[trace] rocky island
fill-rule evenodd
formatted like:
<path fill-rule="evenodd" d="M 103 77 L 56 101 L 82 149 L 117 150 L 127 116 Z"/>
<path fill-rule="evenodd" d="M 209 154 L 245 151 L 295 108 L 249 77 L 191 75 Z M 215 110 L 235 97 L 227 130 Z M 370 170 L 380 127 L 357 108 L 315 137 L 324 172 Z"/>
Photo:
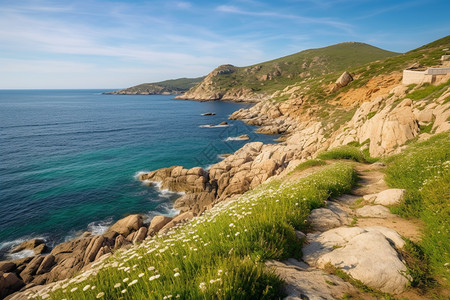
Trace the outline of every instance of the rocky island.
<path fill-rule="evenodd" d="M 230 283 L 254 299 L 286 296 L 292 299 L 370 299 L 389 297 L 432 299 L 435 294 L 448 298 L 449 221 L 448 198 L 450 107 L 450 72 L 434 77 L 433 81 L 402 84 L 402 71 L 415 63 L 447 69 L 449 61 L 441 57 L 450 44 L 450 35 L 430 44 L 400 55 L 359 43 L 346 43 L 302 52 L 277 60 L 243 68 L 221 65 L 179 98 L 197 100 L 226 100 L 254 102 L 253 107 L 235 112 L 230 117 L 259 127 L 259 132 L 283 134 L 282 142 L 272 145 L 250 142 L 209 169 L 174 166 L 141 174 L 139 179 L 149 184 L 160 183 L 162 188 L 184 193 L 173 205 L 181 212 L 175 217 L 156 216 L 146 225 L 140 215 L 130 215 L 115 223 L 105 234 L 93 236 L 88 233 L 78 239 L 58 245 L 45 254 L 39 252 L 28 258 L 0 263 L 0 296 L 10 299 L 63 297 L 117 298 L 132 292 L 135 297 L 147 297 L 150 289 L 153 297 L 190 299 L 194 298 L 231 297 L 226 288 Z M 33 250 L 43 243 L 35 242 L 23 246 Z M 433 280 L 435 287 L 432 291 L 425 289 L 428 280 Z"/>

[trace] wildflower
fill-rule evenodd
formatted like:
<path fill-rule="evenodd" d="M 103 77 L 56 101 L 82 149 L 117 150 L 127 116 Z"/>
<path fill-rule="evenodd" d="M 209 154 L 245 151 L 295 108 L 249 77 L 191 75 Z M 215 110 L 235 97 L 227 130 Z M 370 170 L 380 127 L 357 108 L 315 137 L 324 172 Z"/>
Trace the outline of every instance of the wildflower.
<path fill-rule="evenodd" d="M 127 282 L 129 280 L 128 276 L 127 278 L 123 279 L 123 282 Z"/>
<path fill-rule="evenodd" d="M 218 276 L 222 276 L 221 275 L 223 272 L 223 270 L 219 269 L 218 272 Z"/>
<path fill-rule="evenodd" d="M 235 236 L 238 236 L 240 233 L 241 232 L 237 232 L 236 231 Z"/>
<path fill-rule="evenodd" d="M 117 288 L 121 286 L 121 283 L 116 283 L 114 286 L 114 288 Z"/>
<path fill-rule="evenodd" d="M 146 268 L 150 271 L 152 271 L 156 269 L 154 268 L 156 267 L 152 266 L 148 268 Z"/>
<path fill-rule="evenodd" d="M 106 294 L 103 292 L 99 292 L 101 293 L 98 293 L 96 297 L 97 299 L 101 298 Z"/>
<path fill-rule="evenodd" d="M 137 276 L 140 278 L 144 276 L 146 274 L 142 273 L 141 273 Z"/>
<path fill-rule="evenodd" d="M 91 289 L 92 290 L 96 289 L 96 286 L 92 286 Z"/>
<path fill-rule="evenodd" d="M 174 275 L 174 277 L 176 277 L 180 276 L 180 273 L 178 272 L 177 271 Z"/>
<path fill-rule="evenodd" d="M 127 292 L 127 289 L 124 289 L 120 292 L 123 294 Z"/>
<path fill-rule="evenodd" d="M 79 287 L 75 287 L 71 289 L 71 292 L 75 292 L 78 288 Z"/>
<path fill-rule="evenodd" d="M 86 285 L 83 289 L 83 291 L 85 291 L 89 289 L 90 287 L 90 285 Z"/>
<path fill-rule="evenodd" d="M 179 294 L 177 294 L 175 298 L 180 298 L 182 296 Z"/>
<path fill-rule="evenodd" d="M 201 282 L 199 285 L 199 287 L 202 292 L 206 290 L 206 283 L 205 282 Z"/>
<path fill-rule="evenodd" d="M 136 279 L 132 281 L 127 285 L 130 286 L 135 284 L 139 281 Z"/>
<path fill-rule="evenodd" d="M 157 275 L 151 276 L 149 279 L 150 281 L 154 281 L 152 280 L 157 279 L 161 276 L 159 274 Z"/>

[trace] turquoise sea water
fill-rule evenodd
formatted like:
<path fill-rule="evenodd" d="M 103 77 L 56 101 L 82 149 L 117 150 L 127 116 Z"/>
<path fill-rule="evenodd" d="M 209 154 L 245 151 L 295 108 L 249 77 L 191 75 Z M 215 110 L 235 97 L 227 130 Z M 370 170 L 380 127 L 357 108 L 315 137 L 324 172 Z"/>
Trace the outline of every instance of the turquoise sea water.
<path fill-rule="evenodd" d="M 145 213 L 150 217 L 156 214 L 172 214 L 171 205 L 178 195 L 160 190 L 155 186 L 146 186 L 136 180 L 136 173 L 176 165 L 181 165 L 188 168 L 195 166 L 205 167 L 220 160 L 219 154 L 233 152 L 249 141 L 235 141 L 226 139 L 248 133 L 253 141 L 272 143 L 277 136 L 260 135 L 254 132 L 256 128 L 237 121 L 227 120 L 231 113 L 247 105 L 224 102 L 202 102 L 174 100 L 172 96 L 150 96 L 102 95 L 103 90 L 26 90 L 14 91 L 2 90 L 0 94 L 0 256 L 20 241 L 34 237 L 43 237 L 51 245 L 74 237 L 87 230 L 98 232 L 116 220 L 130 213 Z M 201 127 L 206 124 L 217 124 L 226 120 L 230 126 L 213 128 Z M 216 116 L 201 116 L 206 112 L 215 112 Z"/>

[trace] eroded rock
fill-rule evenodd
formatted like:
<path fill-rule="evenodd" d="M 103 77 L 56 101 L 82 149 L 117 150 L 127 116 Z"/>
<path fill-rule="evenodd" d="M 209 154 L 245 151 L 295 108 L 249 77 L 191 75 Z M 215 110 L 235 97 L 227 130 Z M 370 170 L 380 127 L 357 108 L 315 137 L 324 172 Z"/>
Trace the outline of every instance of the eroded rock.
<path fill-rule="evenodd" d="M 382 227 L 373 227 L 366 229 L 355 227 L 340 227 L 315 235 L 308 235 L 308 240 L 309 244 L 304 247 L 303 252 L 303 259 L 311 265 L 323 268 L 328 264 L 341 269 L 356 279 L 360 280 L 367 285 L 385 292 L 397 294 L 404 291 L 409 281 L 405 274 L 406 270 L 406 266 L 399 257 L 401 257 L 393 245 L 402 246 L 398 240 L 402 238 L 394 231 L 390 229 Z M 396 244 L 393 240 L 397 240 Z"/>

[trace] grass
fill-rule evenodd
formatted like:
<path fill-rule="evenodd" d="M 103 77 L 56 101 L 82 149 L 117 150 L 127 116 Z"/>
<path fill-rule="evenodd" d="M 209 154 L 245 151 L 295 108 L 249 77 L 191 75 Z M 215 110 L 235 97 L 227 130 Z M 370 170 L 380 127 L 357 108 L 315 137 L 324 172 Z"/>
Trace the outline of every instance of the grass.
<path fill-rule="evenodd" d="M 344 145 L 319 153 L 318 158 L 323 160 L 338 159 L 346 159 L 353 160 L 357 162 L 366 163 L 372 163 L 378 160 L 371 157 L 366 153 L 355 146 L 349 145 Z"/>
<path fill-rule="evenodd" d="M 297 165 L 293 171 L 302 171 L 315 166 L 319 166 L 326 165 L 326 162 L 322 160 L 318 159 L 311 159 L 313 160 L 308 160 Z"/>
<path fill-rule="evenodd" d="M 350 283 L 355 287 L 361 291 L 365 293 L 368 293 L 374 296 L 379 299 L 379 298 L 388 299 L 394 299 L 389 293 L 385 293 L 378 290 L 372 288 L 366 285 L 360 281 L 356 279 L 355 279 L 344 271 L 340 269 L 337 268 L 329 263 L 327 265 L 326 263 L 324 270 L 329 273 L 335 275 L 339 277 L 345 281 Z"/>
<path fill-rule="evenodd" d="M 423 239 L 419 245 L 429 262 L 432 273 L 440 278 L 445 278 L 444 282 L 449 286 L 450 276 L 450 269 L 447 263 L 450 261 L 450 157 L 450 133 L 446 132 L 435 136 L 424 142 L 412 144 L 401 154 L 386 159 L 387 166 L 386 173 L 386 181 L 391 187 L 407 189 L 404 204 L 394 208 L 393 212 L 405 217 L 417 217 L 422 219 L 426 225 Z"/>
<path fill-rule="evenodd" d="M 448 80 L 448 81 L 439 85 L 435 86 L 428 83 L 424 83 L 421 87 L 407 94 L 406 97 L 410 98 L 412 100 L 418 100 L 426 98 L 437 92 L 441 91 L 445 88 L 450 84 L 450 80 Z"/>
<path fill-rule="evenodd" d="M 356 67 L 373 61 L 390 57 L 398 54 L 393 52 L 388 51 L 363 43 L 341 43 L 326 47 L 307 50 L 273 60 L 245 67 L 233 67 L 233 72 L 223 74 L 213 77 L 213 85 L 215 90 L 225 93 L 227 91 L 244 87 L 256 92 L 270 94 L 287 86 L 297 83 L 301 77 L 308 79 L 313 79 L 328 74 L 336 72 L 334 82 L 339 75 L 349 67 Z"/>
<path fill-rule="evenodd" d="M 220 204 L 186 225 L 175 229 L 172 234 L 147 240 L 138 246 L 126 251 L 118 251 L 95 275 L 88 277 L 81 275 L 60 284 L 50 296 L 56 299 L 68 298 L 75 299 L 92 299 L 98 297 L 109 299 L 167 299 L 171 298 L 190 299 L 278 299 L 283 296 L 280 291 L 283 282 L 273 273 L 264 267 L 264 262 L 269 259 L 281 259 L 301 256 L 302 241 L 297 240 L 294 229 L 305 229 L 307 216 L 311 209 L 322 206 L 328 197 L 341 194 L 350 190 L 356 179 L 355 174 L 350 165 L 343 163 L 335 163 L 295 182 L 271 182 L 248 192 L 235 201 Z"/>

